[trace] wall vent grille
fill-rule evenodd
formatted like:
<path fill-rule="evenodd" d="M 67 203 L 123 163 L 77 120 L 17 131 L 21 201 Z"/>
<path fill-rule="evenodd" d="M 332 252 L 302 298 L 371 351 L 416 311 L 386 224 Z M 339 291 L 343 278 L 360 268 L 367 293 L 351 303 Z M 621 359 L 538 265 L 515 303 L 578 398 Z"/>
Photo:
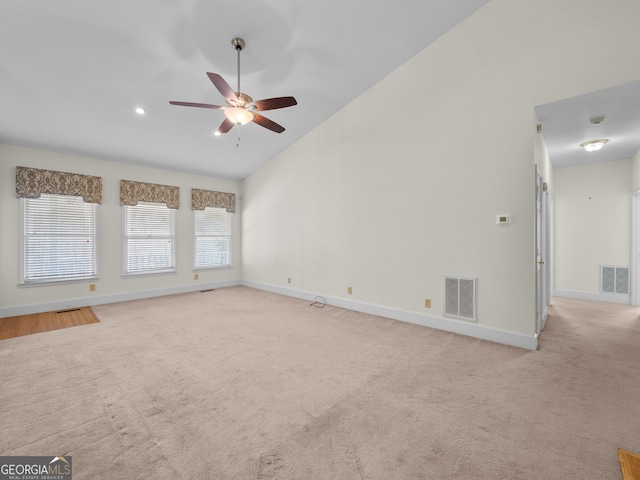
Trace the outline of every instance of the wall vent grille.
<path fill-rule="evenodd" d="M 601 293 L 629 295 L 629 267 L 601 265 Z"/>
<path fill-rule="evenodd" d="M 444 295 L 444 315 L 455 318 L 473 321 L 477 321 L 476 308 L 476 301 L 477 279 L 475 278 L 450 276 L 445 276 Z"/>

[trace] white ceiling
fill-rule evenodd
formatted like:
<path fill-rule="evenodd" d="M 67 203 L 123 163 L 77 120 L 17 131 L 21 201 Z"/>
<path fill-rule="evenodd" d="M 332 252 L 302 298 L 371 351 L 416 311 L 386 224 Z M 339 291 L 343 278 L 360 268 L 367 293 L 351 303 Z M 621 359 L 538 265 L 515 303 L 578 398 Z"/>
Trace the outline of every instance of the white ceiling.
<path fill-rule="evenodd" d="M 483 0 L 370 0 L 365 2 L 345 0 L 302 1 L 296 0 L 263 1 L 177 0 L 32 0 L 26 1 L 0 0 L 0 141 L 106 159 L 242 180 L 487 2 Z M 252 123 L 218 138 L 211 135 L 224 118 L 222 111 L 168 105 L 170 100 L 224 104 L 221 96 L 206 76 L 206 72 L 219 73 L 236 89 L 236 54 L 230 39 L 241 36 L 247 44 L 241 55 L 241 88 L 255 99 L 294 95 L 299 105 L 289 108 L 265 112 L 265 116 L 283 125 L 287 130 L 279 135 Z M 142 106 L 148 112 L 142 117 L 134 113 L 135 106 Z"/>
<path fill-rule="evenodd" d="M 553 167 L 567 167 L 632 158 L 640 148 L 640 80 L 536 107 L 537 118 L 542 127 L 542 131 Z M 609 139 L 608 143 L 599 152 L 586 152 L 579 144 L 596 139 Z M 598 125 L 593 125 L 590 120 L 597 117 L 605 117 L 605 121 Z"/>

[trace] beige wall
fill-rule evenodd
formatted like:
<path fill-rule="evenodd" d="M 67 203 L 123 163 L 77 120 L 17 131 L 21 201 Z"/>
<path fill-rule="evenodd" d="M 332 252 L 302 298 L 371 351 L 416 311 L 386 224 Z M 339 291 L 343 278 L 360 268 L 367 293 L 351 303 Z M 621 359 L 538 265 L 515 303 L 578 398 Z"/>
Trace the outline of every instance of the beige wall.
<path fill-rule="evenodd" d="M 235 215 L 234 222 L 233 269 L 198 271 L 200 280 L 194 281 L 193 262 L 193 228 L 191 206 L 191 188 L 198 188 L 238 193 L 240 183 L 231 181 L 186 174 L 33 149 L 0 144 L 0 221 L 3 226 L 0 232 L 1 257 L 0 282 L 0 313 L 5 312 L 9 314 L 17 307 L 44 305 L 75 306 L 157 294 L 198 289 L 203 286 L 220 282 L 239 282 L 241 276 L 240 235 L 240 212 Z M 15 182 L 16 166 L 24 166 L 99 176 L 103 178 L 103 202 L 99 208 L 99 261 L 100 277 L 97 282 L 89 281 L 42 286 L 19 286 L 19 224 L 19 201 L 16 197 Z M 178 273 L 127 278 L 121 278 L 121 207 L 119 201 L 119 184 L 121 179 L 133 180 L 180 186 L 180 207 L 177 213 L 176 252 Z M 96 292 L 89 292 L 88 283 L 97 283 Z"/>
<path fill-rule="evenodd" d="M 535 329 L 535 286 L 534 231 L 535 215 L 534 166 L 536 126 L 533 106 L 640 79 L 640 62 L 629 62 L 640 46 L 636 19 L 640 17 L 640 2 L 616 2 L 553 0 L 530 1 L 494 0 L 398 69 L 242 183 L 245 197 L 243 216 L 243 279 L 267 286 L 300 290 L 422 315 L 442 317 L 443 274 L 478 276 L 478 324 L 533 336 Z M 495 216 L 504 213 L 512 214 L 512 225 L 497 226 Z M 433 298 L 432 309 L 424 309 L 424 298 Z M 593 69 L 593 57 L 599 58 L 598 70 Z M 353 295 L 347 295 L 347 286 L 353 286 Z"/>
<path fill-rule="evenodd" d="M 599 294 L 600 286 L 599 281 L 600 265 L 630 266 L 631 213 L 631 180 L 632 160 L 623 160 L 576 167 L 559 168 L 554 171 L 555 185 L 555 286 L 557 295 L 577 293 Z"/>

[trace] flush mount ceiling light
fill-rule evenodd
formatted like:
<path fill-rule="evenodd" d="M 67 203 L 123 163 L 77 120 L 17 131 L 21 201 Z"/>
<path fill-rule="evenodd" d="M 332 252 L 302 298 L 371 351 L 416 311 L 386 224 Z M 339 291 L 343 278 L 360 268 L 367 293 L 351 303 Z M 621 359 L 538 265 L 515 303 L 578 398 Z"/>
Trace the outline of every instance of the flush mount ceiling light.
<path fill-rule="evenodd" d="M 600 150 L 609 140 L 607 139 L 597 139 L 599 140 L 594 140 L 583 143 L 579 145 L 584 148 L 587 152 L 592 152 Z"/>

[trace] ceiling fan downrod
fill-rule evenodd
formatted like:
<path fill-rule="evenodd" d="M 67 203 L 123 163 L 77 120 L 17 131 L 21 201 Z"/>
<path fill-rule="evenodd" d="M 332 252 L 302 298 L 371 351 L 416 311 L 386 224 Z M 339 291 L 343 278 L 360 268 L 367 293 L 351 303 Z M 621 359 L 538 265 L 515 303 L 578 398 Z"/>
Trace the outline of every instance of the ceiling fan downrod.
<path fill-rule="evenodd" d="M 237 85 L 238 87 L 237 92 L 239 93 L 241 92 L 240 87 L 240 52 L 244 49 L 245 45 L 245 41 L 239 37 L 234 37 L 231 42 L 236 50 L 237 54 Z"/>

